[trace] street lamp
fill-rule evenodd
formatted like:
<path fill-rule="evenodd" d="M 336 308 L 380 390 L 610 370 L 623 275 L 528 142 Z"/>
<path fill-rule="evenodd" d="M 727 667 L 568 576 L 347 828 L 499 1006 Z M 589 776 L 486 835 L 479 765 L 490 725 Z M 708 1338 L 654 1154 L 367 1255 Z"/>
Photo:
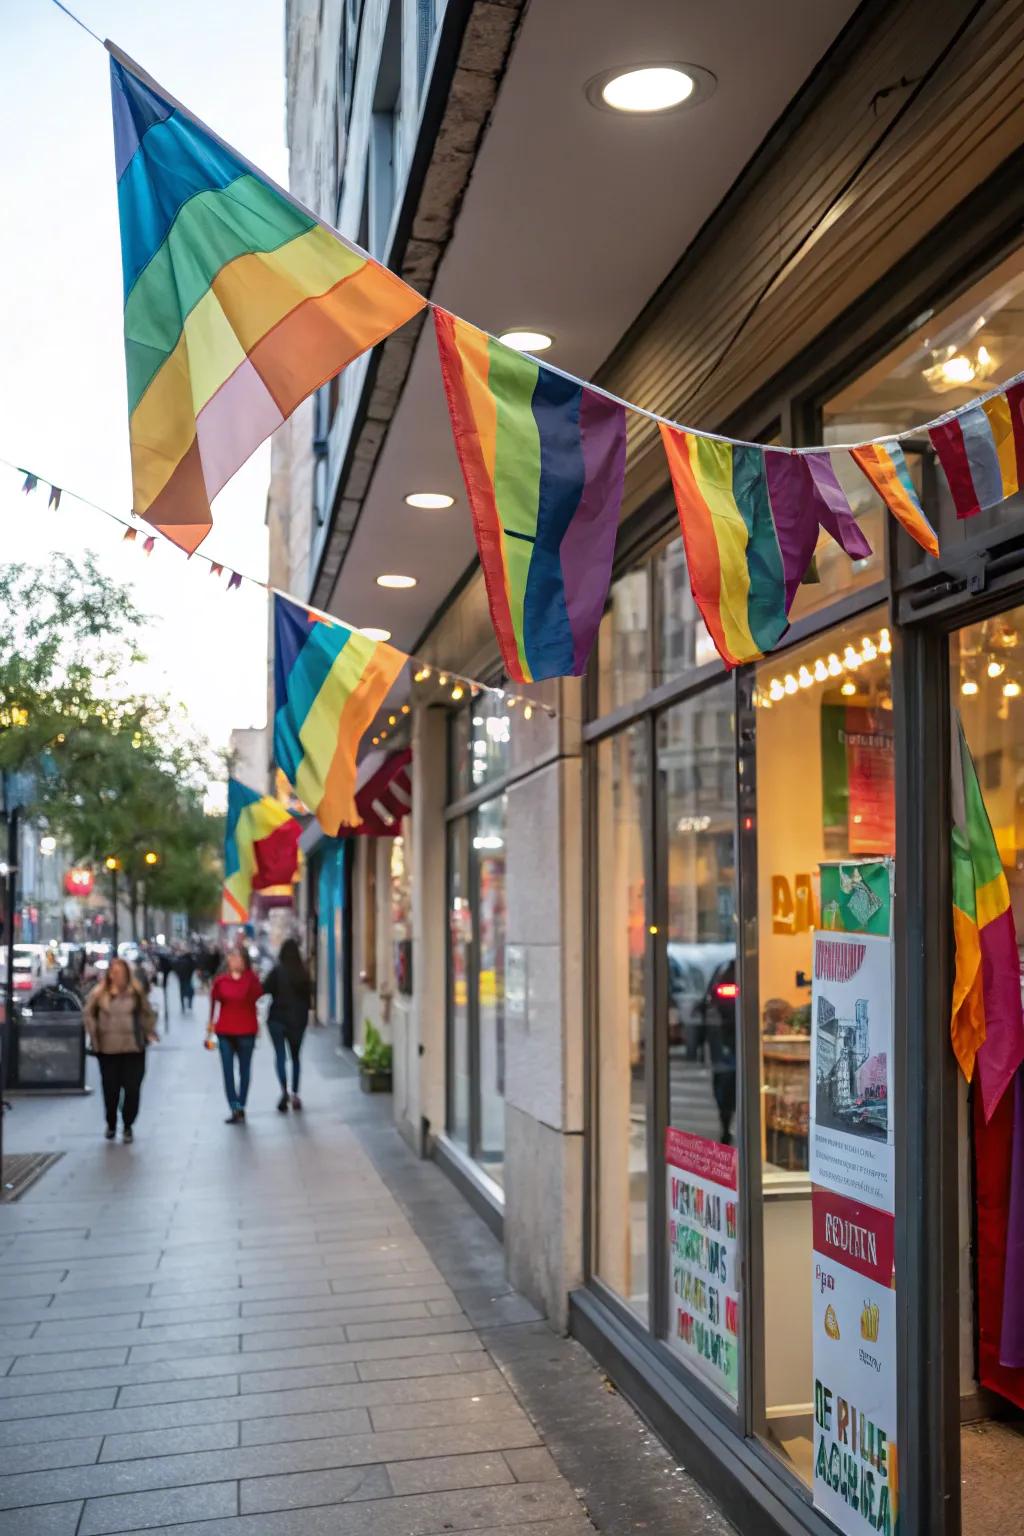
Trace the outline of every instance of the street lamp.
<path fill-rule="evenodd" d="M 149 935 L 148 930 L 149 919 L 148 900 L 148 888 L 147 883 L 144 878 L 142 883 L 143 901 L 143 939 L 148 942 Z M 148 871 L 154 869 L 159 862 L 159 854 L 151 849 L 144 853 L 144 863 Z"/>
<path fill-rule="evenodd" d="M 118 949 L 118 890 L 117 875 L 122 866 L 120 860 L 113 856 L 108 856 L 105 860 L 105 867 L 111 875 L 112 884 L 113 930 L 112 958 L 117 956 Z"/>

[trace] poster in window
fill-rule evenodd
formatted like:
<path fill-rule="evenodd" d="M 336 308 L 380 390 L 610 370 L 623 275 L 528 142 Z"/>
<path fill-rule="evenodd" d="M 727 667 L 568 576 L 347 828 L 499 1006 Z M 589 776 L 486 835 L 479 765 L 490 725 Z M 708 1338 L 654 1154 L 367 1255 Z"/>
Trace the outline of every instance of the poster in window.
<path fill-rule="evenodd" d="M 894 1140 L 892 1118 L 892 947 L 889 938 L 816 930 L 813 939 L 811 1075 L 812 1079 L 810 1171 L 813 1183 L 891 1212 L 894 1208 Z"/>
<path fill-rule="evenodd" d="M 823 1189 L 814 1189 L 812 1199 L 813 1241 L 813 1364 L 814 1378 L 813 1501 L 841 1531 L 857 1536 L 871 1532 L 892 1536 L 896 1530 L 898 1489 L 895 1292 L 893 1288 L 894 1216 Z"/>
<path fill-rule="evenodd" d="M 868 854 L 891 855 L 895 850 L 894 736 L 892 712 L 863 706 L 828 703 L 821 706 L 821 742 L 823 823 L 826 834 L 836 836 L 850 855 Z"/>
<path fill-rule="evenodd" d="M 668 1344 L 672 1351 L 734 1403 L 738 1398 L 739 1278 L 737 1269 L 738 1191 L 738 1163 L 736 1147 L 670 1128 L 666 1133 L 669 1294 Z"/>

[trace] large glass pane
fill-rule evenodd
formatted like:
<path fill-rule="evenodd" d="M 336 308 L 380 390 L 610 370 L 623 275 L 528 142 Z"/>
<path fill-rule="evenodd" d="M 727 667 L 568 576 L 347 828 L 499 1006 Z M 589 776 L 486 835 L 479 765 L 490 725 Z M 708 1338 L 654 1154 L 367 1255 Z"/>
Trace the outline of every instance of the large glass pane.
<path fill-rule="evenodd" d="M 457 800 L 489 783 L 499 780 L 508 772 L 510 733 L 510 719 L 504 699 L 496 693 L 482 692 L 476 698 L 470 700 L 451 717 L 449 742 L 450 762 L 450 799 Z"/>
<path fill-rule="evenodd" d="M 645 563 L 636 569 L 628 572 L 612 584 L 608 608 L 601 622 L 598 638 L 598 716 L 602 716 L 623 705 L 640 699 L 651 687 L 649 655 L 649 564 Z"/>
<path fill-rule="evenodd" d="M 667 710 L 658 723 L 658 769 L 663 783 L 664 833 L 667 856 L 667 942 L 670 1126 L 728 1145 L 733 1142 L 736 1105 L 736 963 L 734 686 L 731 680 Z"/>
<path fill-rule="evenodd" d="M 449 940 L 448 1019 L 448 1131 L 452 1138 L 468 1149 L 470 1133 L 470 1052 L 469 1045 L 473 923 L 469 892 L 469 820 L 461 818 L 448 826 L 448 918 Z"/>
<path fill-rule="evenodd" d="M 479 958 L 478 983 L 479 1075 L 479 1135 L 478 1160 L 493 1179 L 502 1181 L 505 1143 L 505 954 L 506 932 L 506 795 L 502 795 L 480 807 L 474 820 L 473 849 L 477 867 Z"/>
<path fill-rule="evenodd" d="M 648 1192 L 645 1032 L 647 923 L 645 894 L 644 813 L 648 769 L 644 725 L 638 724 L 600 743 L 596 753 L 598 912 L 596 952 L 598 969 L 597 1000 L 595 1251 L 595 1273 L 645 1320 L 648 1314 L 647 1200 Z"/>
<path fill-rule="evenodd" d="M 810 1021 L 813 931 L 818 924 L 821 861 L 895 853 L 894 738 L 890 674 L 890 637 L 884 610 L 878 611 L 759 664 L 757 676 L 756 799 L 758 890 L 758 987 L 762 1104 L 764 1323 L 764 1399 L 758 1429 L 806 1482 L 811 1482 L 812 1427 L 811 1214 L 809 1177 Z"/>
<path fill-rule="evenodd" d="M 961 1443 L 963 1486 L 963 1530 L 966 1536 L 979 1536 L 1007 1525 L 1007 1510 L 1019 1507 L 1024 1481 L 1024 1444 L 1020 1432 L 1019 1405 L 1024 1398 L 1024 1353 L 1014 1329 L 1003 1332 L 1003 1320 L 1020 1295 L 1019 1269 L 1006 1262 L 1007 1217 L 1011 1199 L 1009 1118 L 1004 1105 L 981 1140 L 963 1088 L 959 1133 L 960 1289 L 960 1388 L 965 1409 Z M 950 637 L 951 695 L 958 708 L 1006 879 L 1019 947 L 1024 937 L 1024 607 L 966 627 Z M 985 1196 L 979 1201 L 976 1184 L 979 1172 L 984 1176 Z"/>

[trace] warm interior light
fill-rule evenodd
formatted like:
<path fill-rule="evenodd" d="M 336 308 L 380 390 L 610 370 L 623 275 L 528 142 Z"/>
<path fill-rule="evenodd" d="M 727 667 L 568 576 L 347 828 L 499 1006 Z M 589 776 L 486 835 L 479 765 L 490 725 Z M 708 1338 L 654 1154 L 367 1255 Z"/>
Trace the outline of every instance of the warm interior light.
<path fill-rule="evenodd" d="M 366 638 L 375 642 L 388 642 L 391 638 L 391 631 L 387 629 L 383 628 L 368 626 L 370 627 L 363 627 L 359 632 Z"/>
<path fill-rule="evenodd" d="M 961 685 L 961 691 L 964 696 L 973 696 L 977 694 L 979 686 L 976 680 L 970 679 L 965 679 Z"/>
<path fill-rule="evenodd" d="M 527 703 L 524 708 L 524 717 L 527 721 L 532 718 L 533 711 L 531 703 Z"/>
<path fill-rule="evenodd" d="M 994 679 L 999 677 L 1006 668 L 1003 663 L 993 659 L 987 664 L 987 673 L 989 677 Z"/>
<path fill-rule="evenodd" d="M 465 690 L 460 683 L 456 683 L 451 692 L 452 699 L 457 702 L 463 698 Z"/>
<path fill-rule="evenodd" d="M 679 105 L 690 97 L 694 90 L 694 79 L 680 68 L 668 66 L 649 66 L 625 71 L 613 76 L 601 88 L 601 98 L 612 109 L 626 113 L 657 113 Z"/>
<path fill-rule="evenodd" d="M 825 661 L 820 658 L 815 661 L 813 674 L 815 679 L 819 682 L 825 682 L 828 676 L 828 670 Z"/>
<path fill-rule="evenodd" d="M 841 661 L 836 653 L 830 653 L 828 658 L 827 669 L 830 676 L 837 677 L 841 675 L 843 669 Z"/>
<path fill-rule="evenodd" d="M 965 354 L 957 354 L 942 363 L 941 370 L 944 381 L 951 384 L 968 384 L 974 379 L 976 370 L 974 364 Z"/>
<path fill-rule="evenodd" d="M 879 651 L 884 655 L 890 654 L 892 650 L 890 633 L 888 628 L 883 628 L 880 634 L 879 641 Z"/>
<path fill-rule="evenodd" d="M 853 696 L 856 692 L 856 685 L 850 678 L 841 685 L 840 691 L 842 695 L 848 697 Z"/>
<path fill-rule="evenodd" d="M 411 492 L 404 497 L 405 503 L 411 507 L 428 510 L 443 509 L 450 507 L 454 504 L 454 497 L 446 493 L 424 491 L 424 492 Z"/>
<path fill-rule="evenodd" d="M 502 333 L 498 338 L 502 343 L 515 350 L 528 353 L 536 353 L 549 349 L 553 342 L 553 337 L 546 333 L 527 328 L 512 328 Z"/>
<path fill-rule="evenodd" d="M 399 574 L 382 574 L 377 577 L 376 581 L 378 586 L 391 589 L 406 589 L 414 587 L 417 583 L 417 577 Z"/>
<path fill-rule="evenodd" d="M 798 683 L 801 688 L 806 688 L 813 685 L 813 677 L 810 671 L 806 665 L 802 665 L 799 669 L 798 674 Z"/>
<path fill-rule="evenodd" d="M 770 681 L 769 690 L 769 698 L 774 701 L 780 701 L 785 695 L 785 690 L 782 683 L 779 679 L 774 679 Z"/>
<path fill-rule="evenodd" d="M 798 683 L 796 677 L 791 673 L 786 675 L 784 682 L 784 689 L 785 693 L 790 695 L 795 694 L 798 690 Z"/>
<path fill-rule="evenodd" d="M 1015 698 L 1021 695 L 1021 683 L 1012 680 L 1005 683 L 1002 690 L 1004 697 L 1009 698 Z"/>

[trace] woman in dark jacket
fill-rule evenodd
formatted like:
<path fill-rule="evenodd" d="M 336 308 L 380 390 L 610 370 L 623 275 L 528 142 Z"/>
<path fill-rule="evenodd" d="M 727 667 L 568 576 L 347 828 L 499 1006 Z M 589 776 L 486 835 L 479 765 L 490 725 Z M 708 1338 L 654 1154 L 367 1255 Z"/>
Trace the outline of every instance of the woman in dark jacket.
<path fill-rule="evenodd" d="M 277 1073 L 281 1089 L 278 1110 L 283 1113 L 289 1109 L 300 1110 L 302 1106 L 298 1093 L 300 1070 L 300 1052 L 311 1004 L 311 983 L 295 939 L 286 939 L 282 945 L 276 963 L 264 980 L 264 991 L 271 999 L 268 1020 L 268 1027 L 275 1049 Z M 286 1069 L 286 1046 L 291 1058 L 292 1090 L 289 1100 Z"/>

